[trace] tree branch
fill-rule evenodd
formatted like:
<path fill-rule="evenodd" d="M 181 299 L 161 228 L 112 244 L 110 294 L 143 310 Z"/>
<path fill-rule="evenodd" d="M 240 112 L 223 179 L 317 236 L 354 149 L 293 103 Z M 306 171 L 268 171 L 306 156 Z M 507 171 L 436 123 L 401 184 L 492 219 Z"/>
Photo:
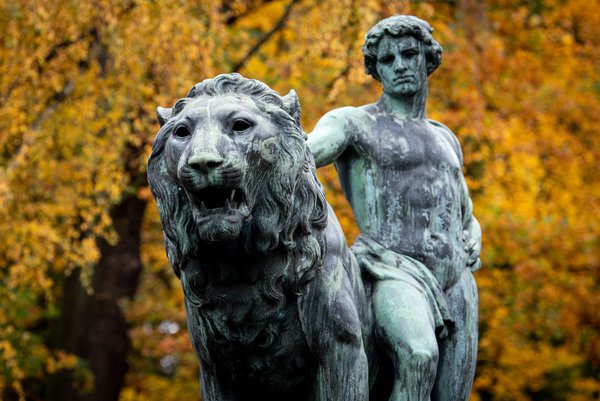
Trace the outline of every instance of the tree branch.
<path fill-rule="evenodd" d="M 90 37 L 95 41 L 98 41 L 99 33 L 96 27 L 92 26 L 83 31 L 76 37 L 72 39 L 65 39 L 53 45 L 45 55 L 45 56 L 35 61 L 33 67 L 40 76 L 45 73 L 44 68 L 46 65 L 58 56 L 61 50 L 64 50 Z M 20 76 L 8 85 L 6 92 L 0 95 L 0 105 L 3 105 L 10 97 L 14 89 L 24 80 L 22 76 Z M 124 7 L 116 18 L 120 18 L 126 15 L 138 5 L 135 1 L 132 1 Z"/>
<path fill-rule="evenodd" d="M 244 57 L 233 66 L 232 71 L 237 72 L 246 65 L 246 64 L 260 49 L 276 32 L 282 29 L 285 25 L 290 15 L 294 5 L 298 3 L 299 0 L 291 0 L 287 6 L 283 14 L 274 26 L 257 41 Z"/>
<path fill-rule="evenodd" d="M 225 22 L 227 26 L 231 26 L 239 20 L 245 18 L 249 14 L 253 12 L 258 8 L 267 4 L 274 0 L 264 0 L 261 2 L 250 6 L 245 10 L 237 15 L 231 15 L 227 18 Z M 225 4 L 222 8 L 222 13 L 226 15 L 231 12 L 231 8 L 229 4 Z"/>
<path fill-rule="evenodd" d="M 93 37 L 96 41 L 98 37 L 98 33 L 95 27 L 92 27 L 87 29 L 74 39 L 67 39 L 60 42 L 52 46 L 43 58 L 37 62 L 36 70 L 41 74 L 43 71 L 43 66 L 54 59 L 58 55 L 60 50 L 65 49 L 75 44 L 76 44 L 89 37 Z"/>
<path fill-rule="evenodd" d="M 344 35 L 351 38 L 348 42 L 346 47 L 345 62 L 345 66 L 340 71 L 325 87 L 327 89 L 328 97 L 335 85 L 339 80 L 347 78 L 348 74 L 350 73 L 351 67 L 352 52 L 354 43 L 354 39 L 357 36 L 359 27 L 357 11 L 355 1 L 351 1 L 351 5 L 350 16 L 339 31 L 343 33 L 349 30 L 349 35 Z"/>

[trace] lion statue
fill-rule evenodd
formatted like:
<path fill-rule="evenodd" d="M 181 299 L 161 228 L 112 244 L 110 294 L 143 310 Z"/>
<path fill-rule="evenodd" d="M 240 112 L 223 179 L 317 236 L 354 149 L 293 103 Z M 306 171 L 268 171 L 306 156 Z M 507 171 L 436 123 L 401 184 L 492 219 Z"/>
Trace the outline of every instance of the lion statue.
<path fill-rule="evenodd" d="M 170 109 L 157 108 L 161 127 L 154 142 L 148 166 L 149 184 L 158 205 L 168 258 L 183 287 L 190 337 L 200 362 L 202 397 L 204 401 L 287 400 L 366 401 L 377 370 L 377 356 L 372 331 L 372 311 L 356 260 L 349 250 L 337 219 L 326 202 L 300 122 L 300 106 L 295 92 L 281 96 L 262 82 L 244 78 L 238 74 L 224 74 L 197 84 Z"/>

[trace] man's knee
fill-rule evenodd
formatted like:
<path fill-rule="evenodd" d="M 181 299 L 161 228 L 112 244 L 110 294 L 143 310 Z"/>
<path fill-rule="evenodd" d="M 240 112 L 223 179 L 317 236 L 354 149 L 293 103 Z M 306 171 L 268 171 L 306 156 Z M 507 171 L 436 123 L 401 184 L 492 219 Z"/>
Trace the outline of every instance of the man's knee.
<path fill-rule="evenodd" d="M 425 371 L 431 368 L 436 369 L 440 356 L 438 344 L 433 336 L 431 341 L 427 341 L 428 335 L 418 338 L 406 338 L 401 344 L 397 344 L 397 348 L 395 349 L 396 361 L 407 369 L 413 371 Z"/>
<path fill-rule="evenodd" d="M 437 347 L 435 349 L 431 348 L 424 349 L 426 348 L 417 349 L 409 353 L 409 365 L 411 369 L 417 371 L 421 371 L 428 368 L 431 369 L 436 369 L 439 358 L 439 353 Z"/>

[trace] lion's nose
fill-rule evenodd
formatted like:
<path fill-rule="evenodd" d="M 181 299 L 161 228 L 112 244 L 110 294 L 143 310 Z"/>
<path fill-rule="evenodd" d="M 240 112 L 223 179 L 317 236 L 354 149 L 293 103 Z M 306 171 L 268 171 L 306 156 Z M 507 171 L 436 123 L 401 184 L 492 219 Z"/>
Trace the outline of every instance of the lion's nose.
<path fill-rule="evenodd" d="M 191 156 L 188 160 L 188 165 L 194 168 L 199 169 L 206 172 L 210 170 L 220 166 L 224 160 L 219 156 L 215 154 L 209 153 L 200 154 Z"/>

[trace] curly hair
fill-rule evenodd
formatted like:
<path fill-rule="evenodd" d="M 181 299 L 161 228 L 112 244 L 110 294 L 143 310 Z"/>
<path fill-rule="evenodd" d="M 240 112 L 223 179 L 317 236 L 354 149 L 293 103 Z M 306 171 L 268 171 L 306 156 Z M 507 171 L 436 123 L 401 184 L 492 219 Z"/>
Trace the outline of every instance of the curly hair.
<path fill-rule="evenodd" d="M 378 44 L 386 34 L 392 37 L 411 36 L 424 43 L 424 47 L 426 59 L 427 70 L 428 76 L 438 68 L 441 63 L 443 49 L 436 40 L 432 37 L 431 33 L 434 29 L 425 21 L 413 16 L 403 15 L 394 15 L 379 22 L 370 29 L 366 35 L 363 50 L 365 70 L 367 74 L 372 76 L 378 81 L 382 81 L 376 69 Z"/>

